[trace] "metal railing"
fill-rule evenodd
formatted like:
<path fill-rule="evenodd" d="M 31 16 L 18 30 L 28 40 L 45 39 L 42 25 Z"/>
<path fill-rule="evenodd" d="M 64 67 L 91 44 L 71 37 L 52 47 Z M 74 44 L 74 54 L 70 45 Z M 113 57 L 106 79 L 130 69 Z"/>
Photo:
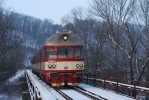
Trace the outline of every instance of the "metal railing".
<path fill-rule="evenodd" d="M 42 100 L 40 94 L 39 90 L 38 89 L 35 85 L 33 81 L 32 81 L 30 77 L 26 72 L 26 78 L 29 90 L 30 96 L 31 96 L 31 100 Z"/>
<path fill-rule="evenodd" d="M 133 80 L 123 79 L 121 78 L 107 77 L 106 76 L 100 77 L 96 75 L 86 73 L 85 75 L 84 73 L 84 78 L 86 83 L 88 84 L 92 84 L 93 86 L 97 86 L 101 85 L 99 86 L 103 85 L 101 86 L 105 89 L 110 86 L 115 87 L 113 88 L 116 92 L 117 93 L 121 93 L 120 88 L 121 90 L 124 89 L 131 91 L 131 92 L 130 94 L 129 92 L 129 97 L 131 93 L 132 98 L 133 97 L 136 98 L 138 92 L 139 93 L 143 93 L 147 95 L 149 95 L 149 88 L 148 88 L 144 86 L 149 85 L 149 82 L 144 82 Z"/>

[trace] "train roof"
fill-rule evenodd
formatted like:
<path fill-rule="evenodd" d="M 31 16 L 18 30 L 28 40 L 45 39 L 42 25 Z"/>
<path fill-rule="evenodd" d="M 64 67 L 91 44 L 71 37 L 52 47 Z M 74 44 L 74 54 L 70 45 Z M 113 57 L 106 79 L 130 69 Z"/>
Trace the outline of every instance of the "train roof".
<path fill-rule="evenodd" d="M 83 44 L 80 38 L 72 33 L 73 32 L 67 31 L 63 31 L 65 32 L 55 32 L 57 33 L 47 39 L 47 40 L 45 44 L 47 46 L 52 46 L 55 45 L 53 46 L 67 45 L 83 45 Z"/>

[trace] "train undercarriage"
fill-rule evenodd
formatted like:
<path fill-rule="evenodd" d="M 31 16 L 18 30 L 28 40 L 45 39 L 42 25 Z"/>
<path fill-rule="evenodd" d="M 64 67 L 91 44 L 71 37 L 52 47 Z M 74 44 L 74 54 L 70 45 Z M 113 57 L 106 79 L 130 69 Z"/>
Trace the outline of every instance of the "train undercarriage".
<path fill-rule="evenodd" d="M 48 72 L 44 74 L 40 74 L 39 72 L 33 71 L 31 71 L 35 74 L 45 82 L 53 87 L 66 86 L 79 86 L 79 83 L 83 81 L 83 72 L 76 72 L 72 73 L 68 72 Z"/>

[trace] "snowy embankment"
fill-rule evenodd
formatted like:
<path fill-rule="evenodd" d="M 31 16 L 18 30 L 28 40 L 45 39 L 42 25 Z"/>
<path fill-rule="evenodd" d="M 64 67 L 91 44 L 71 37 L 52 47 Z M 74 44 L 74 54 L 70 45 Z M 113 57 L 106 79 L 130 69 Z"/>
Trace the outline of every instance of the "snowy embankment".
<path fill-rule="evenodd" d="M 80 87 L 84 88 L 84 89 L 96 94 L 97 94 L 109 100 L 136 100 L 125 96 L 114 93 L 113 91 L 105 90 L 91 86 L 84 84 L 80 84 Z"/>
<path fill-rule="evenodd" d="M 2 84 L 6 86 L 9 85 L 7 86 L 12 85 L 18 85 L 23 81 L 20 81 L 20 79 L 25 77 L 25 70 L 18 70 L 15 74 Z"/>
<path fill-rule="evenodd" d="M 22 100 L 22 93 L 21 93 L 24 88 L 22 89 L 21 85 L 26 81 L 22 80 L 19 79 L 23 79 L 21 78 L 25 77 L 25 71 L 24 70 L 20 70 L 18 71 L 11 77 L 0 86 L 0 100 Z"/>
<path fill-rule="evenodd" d="M 15 75 L 10 78 L 9 78 L 7 82 L 9 82 L 13 83 L 19 80 L 20 78 L 25 77 L 25 71 L 23 70 L 19 70 Z"/>

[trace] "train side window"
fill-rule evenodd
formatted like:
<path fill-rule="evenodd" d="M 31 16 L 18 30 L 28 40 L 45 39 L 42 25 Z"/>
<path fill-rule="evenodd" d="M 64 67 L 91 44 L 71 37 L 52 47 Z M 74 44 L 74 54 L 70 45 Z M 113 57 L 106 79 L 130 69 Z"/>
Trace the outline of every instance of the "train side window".
<path fill-rule="evenodd" d="M 83 58 L 83 48 L 81 47 L 77 48 L 74 49 L 74 54 L 75 58 Z"/>

